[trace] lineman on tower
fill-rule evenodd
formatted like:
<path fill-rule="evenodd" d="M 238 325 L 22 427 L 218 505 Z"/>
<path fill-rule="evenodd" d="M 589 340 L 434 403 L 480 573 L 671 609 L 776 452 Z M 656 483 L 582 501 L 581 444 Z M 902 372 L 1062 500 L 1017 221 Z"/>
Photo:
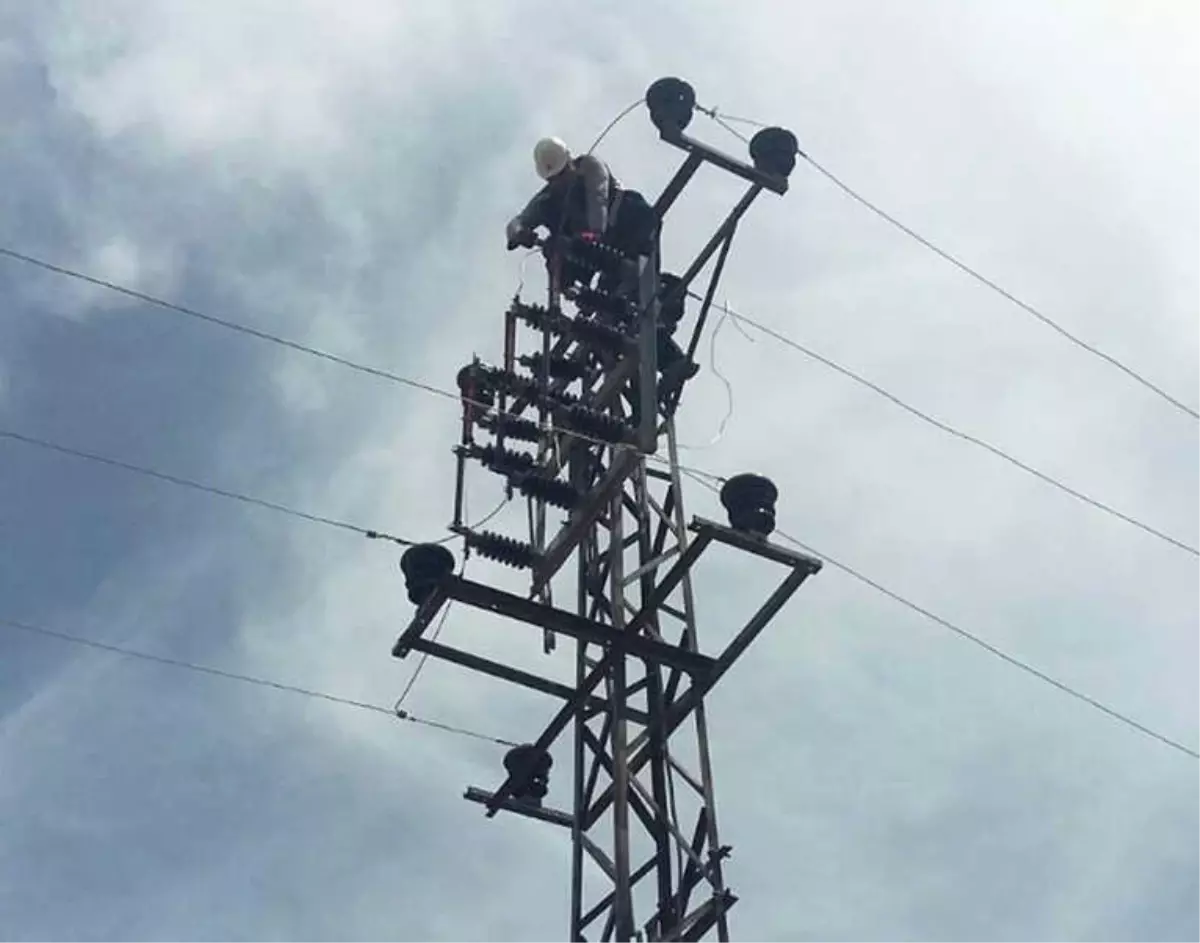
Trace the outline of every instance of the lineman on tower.
<path fill-rule="evenodd" d="M 506 228 L 508 250 L 536 244 L 535 229 L 545 227 L 552 237 L 579 238 L 592 242 L 601 241 L 629 257 L 651 251 L 659 222 L 653 209 L 639 192 L 622 188 L 605 163 L 589 153 L 574 159 L 565 143 L 557 137 L 539 139 L 534 149 L 535 170 L 546 183 Z M 698 372 L 698 365 L 688 360 L 670 336 L 683 312 L 683 298 L 680 294 L 658 328 L 659 366 L 663 373 L 661 396 Z M 564 260 L 561 276 L 563 289 L 577 282 L 588 283 L 591 273 Z M 662 288 L 670 287 L 675 276 L 662 275 Z M 543 250 L 549 263 L 552 251 L 549 244 Z"/>
<path fill-rule="evenodd" d="M 536 241 L 535 230 L 543 226 L 552 237 L 579 238 L 589 241 L 602 241 L 624 254 L 632 255 L 649 250 L 658 223 L 653 210 L 639 192 L 624 189 L 604 163 L 590 153 L 575 158 L 561 138 L 547 137 L 537 142 L 533 154 L 536 172 L 546 183 L 519 214 L 509 222 L 506 231 L 509 251 L 521 246 L 532 247 Z M 563 272 L 563 287 L 587 279 L 586 273 L 573 270 Z"/>

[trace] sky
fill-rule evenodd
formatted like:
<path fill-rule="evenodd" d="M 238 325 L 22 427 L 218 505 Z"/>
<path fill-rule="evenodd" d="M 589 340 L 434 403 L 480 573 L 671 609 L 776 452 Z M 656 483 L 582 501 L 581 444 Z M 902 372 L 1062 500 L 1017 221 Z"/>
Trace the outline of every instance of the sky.
<path fill-rule="evenodd" d="M 806 152 L 900 219 L 1195 408 L 1200 397 L 1200 135 L 1196 4 L 1099 2 L 656 2 L 607 8 L 533 0 L 437 4 L 354 2 L 0 0 L 0 245 L 447 389 L 472 353 L 495 360 L 521 260 L 503 250 L 503 225 L 536 188 L 530 149 L 540 135 L 559 134 L 581 150 L 658 76 L 681 75 L 705 105 L 793 129 Z M 712 695 L 709 713 L 723 841 L 733 844 L 734 937 L 770 940 L 1184 940 L 1200 938 L 1197 761 L 1122 726 L 831 567 L 809 581 Z M 0 629 L 0 935 L 7 939 L 562 939 L 569 915 L 569 845 L 560 831 L 512 816 L 486 820 L 461 790 L 500 782 L 502 747 L 371 712 Z M 724 325 L 679 413 L 683 461 L 721 475 L 757 470 L 778 482 L 780 527 L 807 544 L 1191 749 L 1197 748 L 1197 560 L 929 426 L 795 350 Z M 0 259 L 0 427 L 420 540 L 442 537 L 451 512 L 455 403 Z M 1194 546 L 1200 537 L 1198 424 L 899 233 L 801 163 L 786 197 L 763 196 L 742 224 L 718 298 L 937 417 Z M 0 441 L 0 618 L 386 706 L 412 673 L 389 649 L 410 616 L 395 546 L 8 441 Z M 537 735 L 555 706 L 431 661 L 406 704 L 414 714 L 514 741 Z M 679 163 L 638 108 L 606 137 L 599 152 L 625 184 L 653 196 Z M 690 186 L 663 235 L 667 264 L 682 268 L 738 196 L 737 183 L 708 171 Z M 715 639 L 765 598 L 772 574 L 725 557 L 700 580 L 701 632 Z M 455 608 L 444 636 L 562 674 L 535 638 Z M 472 517 L 501 500 L 497 481 L 471 477 Z M 694 133 L 734 154 L 744 145 L 700 116 Z M 697 487 L 686 494 L 688 513 L 721 518 L 716 497 Z M 514 585 L 500 569 L 472 561 L 472 578 Z M 511 507 L 490 526 L 519 536 L 522 513 Z M 559 770 L 549 801 L 567 804 L 570 784 Z"/>

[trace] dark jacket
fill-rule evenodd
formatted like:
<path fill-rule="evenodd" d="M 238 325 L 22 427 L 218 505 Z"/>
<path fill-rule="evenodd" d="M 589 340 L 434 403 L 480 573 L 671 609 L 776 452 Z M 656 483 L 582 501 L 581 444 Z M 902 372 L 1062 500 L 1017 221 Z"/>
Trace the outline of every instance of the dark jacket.
<path fill-rule="evenodd" d="M 510 239 L 520 230 L 532 230 L 544 225 L 553 235 L 572 234 L 587 231 L 603 234 L 608 229 L 611 207 L 621 187 L 604 163 L 592 155 L 584 155 L 573 160 L 569 169 L 547 183 L 508 225 L 508 234 Z"/>

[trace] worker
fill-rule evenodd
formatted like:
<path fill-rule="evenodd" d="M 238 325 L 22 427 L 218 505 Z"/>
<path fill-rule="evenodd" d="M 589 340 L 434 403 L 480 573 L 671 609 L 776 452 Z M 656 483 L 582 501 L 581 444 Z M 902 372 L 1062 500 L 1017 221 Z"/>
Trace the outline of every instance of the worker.
<path fill-rule="evenodd" d="M 638 191 L 623 189 L 605 163 L 589 153 L 575 158 L 561 138 L 549 137 L 538 140 L 533 153 L 535 168 L 545 185 L 506 226 L 507 248 L 511 251 L 520 246 L 531 247 L 537 243 L 536 230 L 544 227 L 552 237 L 542 248 L 549 265 L 553 256 L 553 237 L 578 238 L 588 242 L 602 242 L 629 258 L 652 253 L 659 223 L 655 210 Z M 688 359 L 671 336 L 683 314 L 684 300 L 682 292 L 662 314 L 657 340 L 659 368 L 662 373 L 660 396 L 664 397 L 698 372 L 698 365 Z M 589 268 L 564 257 L 560 272 L 562 289 L 577 283 L 588 286 L 592 274 Z M 676 276 L 663 274 L 660 283 L 660 297 L 680 281 Z M 635 286 L 627 285 L 619 289 L 611 277 L 601 279 L 601 289 L 628 291 Z"/>
<path fill-rule="evenodd" d="M 537 243 L 536 230 L 544 227 L 551 237 L 578 238 L 588 242 L 602 242 L 629 257 L 650 252 L 657 229 L 657 215 L 640 193 L 622 188 L 605 163 L 589 153 L 575 158 L 561 138 L 547 137 L 538 141 L 534 149 L 535 170 L 546 184 L 506 226 L 507 246 L 510 251 L 520 246 L 531 247 Z M 565 259 L 561 285 L 565 288 L 577 282 L 588 284 L 591 272 Z M 544 250 L 548 262 L 552 256 L 553 246 L 548 243 Z"/>

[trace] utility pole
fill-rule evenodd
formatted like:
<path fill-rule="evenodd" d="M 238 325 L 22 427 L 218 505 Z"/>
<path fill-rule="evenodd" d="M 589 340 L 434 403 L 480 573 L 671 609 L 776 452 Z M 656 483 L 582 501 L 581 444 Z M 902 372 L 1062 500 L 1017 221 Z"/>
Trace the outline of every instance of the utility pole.
<path fill-rule="evenodd" d="M 730 157 L 684 134 L 695 109 L 694 90 L 678 78 L 655 81 L 645 98 L 660 140 L 684 153 L 683 163 L 654 204 L 660 222 L 704 164 L 746 181 L 746 192 L 677 281 L 660 279 L 660 240 L 634 259 L 600 245 L 573 242 L 552 248 L 547 305 L 513 302 L 505 317 L 504 363 L 493 367 L 475 360 L 458 374 L 463 401 L 453 532 L 463 537 L 467 551 L 530 572 L 530 592 L 522 597 L 455 574 L 451 551 L 432 543 L 408 549 L 401 564 L 416 614 L 393 647 L 395 657 L 421 652 L 547 695 L 559 706 L 539 735 L 506 754 L 503 779 L 490 791 L 469 786 L 464 797 L 483 806 L 489 818 L 502 811 L 556 825 L 571 835 L 570 940 L 671 940 L 729 939 L 728 912 L 738 899 L 725 882 L 725 862 L 730 850 L 719 833 L 704 699 L 820 562 L 771 542 L 778 493 L 769 479 L 751 473 L 728 478 L 720 492 L 730 524 L 686 515 L 674 420 L 683 385 L 661 395 L 657 361 L 661 311 L 689 296 L 691 287 L 714 260 L 687 352 L 693 356 L 740 220 L 763 190 L 782 196 L 795 163 L 796 138 L 782 128 L 764 128 L 750 141 L 750 163 Z M 575 680 L 570 686 L 425 637 L 431 623 L 450 599 L 542 630 L 543 650 L 553 657 L 558 640 L 574 640 Z M 692 574 L 714 568 L 705 552 L 718 544 L 751 555 L 779 569 L 782 581 L 751 618 L 710 655 L 701 645 Z M 528 540 L 470 528 L 462 518 L 465 469 L 477 461 L 526 498 L 529 508 Z M 547 802 L 552 749 L 569 731 L 574 740 L 570 801 L 560 807 Z M 564 288 L 558 275 L 563 261 L 612 276 L 624 289 Z M 566 522 L 553 531 L 547 507 L 567 512 Z M 570 608 L 554 604 L 555 598 L 575 598 Z"/>

